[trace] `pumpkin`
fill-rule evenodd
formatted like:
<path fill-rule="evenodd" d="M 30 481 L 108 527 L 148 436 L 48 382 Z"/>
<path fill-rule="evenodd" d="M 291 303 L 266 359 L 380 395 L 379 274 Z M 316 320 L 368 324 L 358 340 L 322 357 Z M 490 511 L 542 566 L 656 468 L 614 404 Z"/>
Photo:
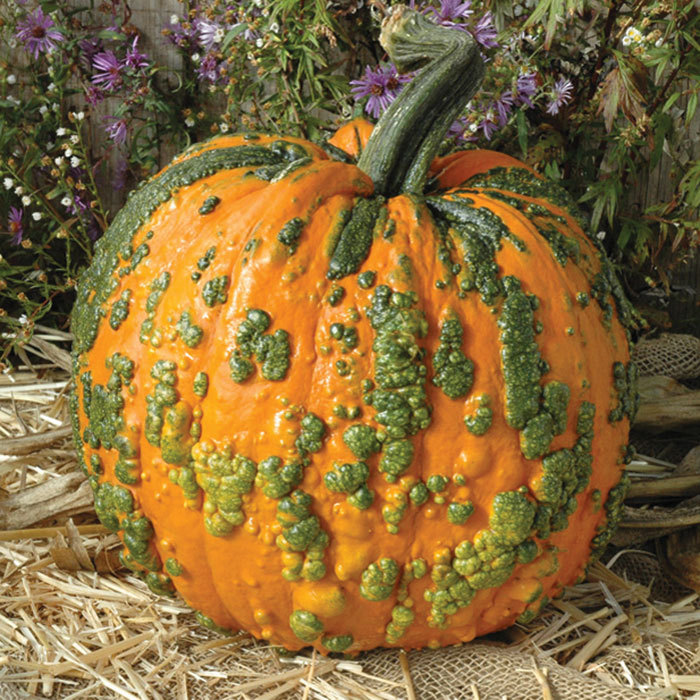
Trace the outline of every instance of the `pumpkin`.
<path fill-rule="evenodd" d="M 582 231 L 580 217 L 566 193 L 522 163 L 492 151 L 470 150 L 435 159 L 446 130 L 477 87 L 484 67 L 470 35 L 436 26 L 415 11 L 397 7 L 385 23 L 382 42 L 403 71 L 425 66 L 376 126 L 356 121 L 340 129 L 327 146 L 270 134 L 225 135 L 192 147 L 133 194 L 97 247 L 94 261 L 81 280 L 72 320 L 75 337 L 73 411 L 75 440 L 102 523 L 122 537 L 122 560 L 159 593 L 179 592 L 209 627 L 246 631 L 292 650 L 311 645 L 321 652 L 355 652 L 379 646 L 429 647 L 458 643 L 533 617 L 554 594 L 583 575 L 588 561 L 601 553 L 620 516 L 629 424 L 635 408 L 634 375 L 628 352 L 630 309 L 600 247 Z"/>

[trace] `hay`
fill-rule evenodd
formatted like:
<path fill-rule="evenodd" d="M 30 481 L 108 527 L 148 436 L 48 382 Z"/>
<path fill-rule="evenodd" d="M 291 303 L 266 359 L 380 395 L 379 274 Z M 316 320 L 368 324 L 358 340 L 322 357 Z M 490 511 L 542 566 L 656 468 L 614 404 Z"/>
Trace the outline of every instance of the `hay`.
<path fill-rule="evenodd" d="M 118 538 L 98 524 L 70 442 L 65 350 L 50 344 L 59 338 L 47 334 L 36 350 L 48 361 L 0 376 L 0 699 L 47 697 L 63 700 L 109 698 L 136 700 L 207 700 L 211 698 L 369 700 L 461 698 L 499 699 L 566 698 L 577 700 L 700 697 L 700 596 L 674 582 L 663 569 L 653 549 L 640 548 L 646 539 L 700 522 L 698 505 L 688 502 L 679 511 L 642 503 L 628 506 L 622 532 L 635 531 L 638 543 L 591 567 L 587 581 L 571 587 L 535 621 L 476 642 L 446 649 L 411 652 L 380 650 L 346 660 L 303 653 L 290 658 L 245 634 L 224 637 L 201 627 L 180 599 L 158 598 L 117 561 Z M 639 456 L 628 468 L 640 495 L 654 480 L 656 494 L 673 474 L 673 463 Z"/>

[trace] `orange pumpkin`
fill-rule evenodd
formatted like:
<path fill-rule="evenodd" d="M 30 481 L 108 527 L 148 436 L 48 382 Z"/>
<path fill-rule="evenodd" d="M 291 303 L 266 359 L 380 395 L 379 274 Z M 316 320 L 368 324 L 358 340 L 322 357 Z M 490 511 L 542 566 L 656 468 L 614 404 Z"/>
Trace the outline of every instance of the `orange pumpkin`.
<path fill-rule="evenodd" d="M 293 650 L 312 644 L 323 653 L 391 646 L 410 648 L 457 643 L 531 617 L 565 585 L 583 575 L 586 563 L 604 547 L 619 516 L 624 484 L 621 478 L 635 396 L 625 328 L 630 313 L 603 253 L 581 229 L 567 194 L 512 157 L 476 149 L 433 160 L 443 134 L 478 82 L 482 64 L 469 35 L 436 27 L 415 12 L 399 8 L 387 23 L 382 37 L 393 58 L 405 69 L 432 59 L 373 130 L 360 121 L 339 130 L 327 150 L 304 140 L 259 134 L 224 136 L 192 148 L 134 193 L 96 249 L 95 260 L 81 281 L 72 323 L 75 334 L 73 407 L 76 445 L 95 492 L 97 515 L 124 540 L 123 560 L 159 592 L 178 591 L 209 625 L 253 634 Z"/>

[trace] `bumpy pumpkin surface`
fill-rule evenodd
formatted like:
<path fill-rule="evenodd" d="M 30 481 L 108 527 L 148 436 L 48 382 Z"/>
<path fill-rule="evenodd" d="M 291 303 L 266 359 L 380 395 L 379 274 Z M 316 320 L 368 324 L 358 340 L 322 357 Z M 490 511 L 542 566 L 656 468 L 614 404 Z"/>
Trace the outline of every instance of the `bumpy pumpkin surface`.
<path fill-rule="evenodd" d="M 418 193 L 378 194 L 376 182 L 352 162 L 372 131 L 367 123 L 353 123 L 338 132 L 327 150 L 304 140 L 261 134 L 225 136 L 192 148 L 133 194 L 98 247 L 94 263 L 81 281 L 74 316 L 74 428 L 80 456 L 95 492 L 97 515 L 124 540 L 123 560 L 160 593 L 177 590 L 209 626 L 244 630 L 293 650 L 313 644 L 322 653 L 390 646 L 409 648 L 457 643 L 532 617 L 551 597 L 583 574 L 587 561 L 603 549 L 619 516 L 625 481 L 621 479 L 634 396 L 626 333 L 629 311 L 604 255 L 580 227 L 567 194 L 518 161 L 492 151 L 466 151 L 433 161 L 427 187 Z"/>

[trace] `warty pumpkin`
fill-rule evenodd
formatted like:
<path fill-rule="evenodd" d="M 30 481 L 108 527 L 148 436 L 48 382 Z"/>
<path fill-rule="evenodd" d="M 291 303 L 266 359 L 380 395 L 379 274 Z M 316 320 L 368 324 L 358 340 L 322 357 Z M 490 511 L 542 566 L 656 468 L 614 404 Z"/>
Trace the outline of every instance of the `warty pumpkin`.
<path fill-rule="evenodd" d="M 94 491 L 97 514 L 124 541 L 122 560 L 161 594 L 177 590 L 209 626 L 244 631 L 294 650 L 311 644 L 322 653 L 359 651 L 379 646 L 432 647 L 460 642 L 533 617 L 550 598 L 583 574 L 587 562 L 602 551 L 620 515 L 629 424 L 635 408 L 634 371 L 628 352 L 629 306 L 598 243 L 583 232 L 577 211 L 564 191 L 512 157 L 474 149 L 434 159 L 444 133 L 478 85 L 484 67 L 470 35 L 436 26 L 416 12 L 400 7 L 386 20 L 381 40 L 402 71 L 424 67 L 374 129 L 364 121 L 347 124 L 324 148 L 301 139 L 262 134 L 223 136 L 191 148 L 135 192 L 98 245 L 94 261 L 80 281 L 74 315 L 74 387 L 72 402 L 76 445 Z"/>

